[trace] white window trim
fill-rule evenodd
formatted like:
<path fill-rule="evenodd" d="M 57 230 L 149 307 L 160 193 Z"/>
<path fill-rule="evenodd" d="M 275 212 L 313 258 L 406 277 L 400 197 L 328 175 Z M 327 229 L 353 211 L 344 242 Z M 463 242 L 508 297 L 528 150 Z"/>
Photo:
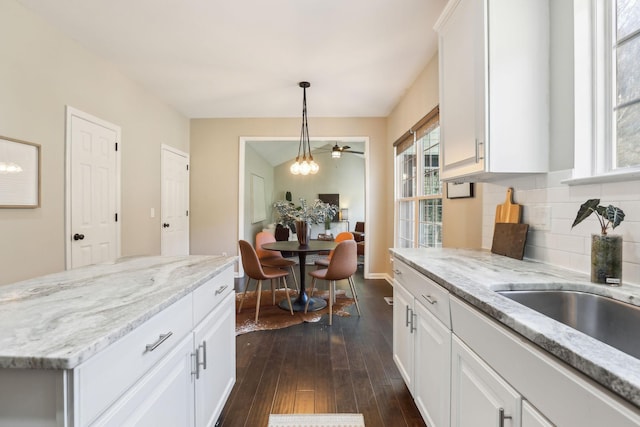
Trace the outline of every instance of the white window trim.
<path fill-rule="evenodd" d="M 611 171 L 612 145 L 610 139 L 614 129 L 610 114 L 613 96 L 613 87 L 609 85 L 613 71 L 610 48 L 613 31 L 611 27 L 612 0 L 574 0 L 574 155 L 574 166 L 572 178 L 562 182 L 570 185 L 587 184 L 604 182 L 627 181 L 640 179 L 640 167 Z M 605 56 L 606 61 L 597 61 Z"/>

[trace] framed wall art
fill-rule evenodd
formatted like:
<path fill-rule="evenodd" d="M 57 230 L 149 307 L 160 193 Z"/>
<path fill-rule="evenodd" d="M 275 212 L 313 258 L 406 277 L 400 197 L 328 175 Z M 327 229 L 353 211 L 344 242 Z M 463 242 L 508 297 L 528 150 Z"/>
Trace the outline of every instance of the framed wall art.
<path fill-rule="evenodd" d="M 0 136 L 0 208 L 40 208 L 40 145 L 7 137 Z"/>
<path fill-rule="evenodd" d="M 252 218 L 251 222 L 254 223 L 260 222 L 266 220 L 266 208 L 265 187 L 264 178 L 255 174 L 251 174 L 251 190 L 252 212 Z"/>
<path fill-rule="evenodd" d="M 458 183 L 448 182 L 447 185 L 447 198 L 450 199 L 465 198 L 469 198 L 474 197 L 474 183 Z"/>

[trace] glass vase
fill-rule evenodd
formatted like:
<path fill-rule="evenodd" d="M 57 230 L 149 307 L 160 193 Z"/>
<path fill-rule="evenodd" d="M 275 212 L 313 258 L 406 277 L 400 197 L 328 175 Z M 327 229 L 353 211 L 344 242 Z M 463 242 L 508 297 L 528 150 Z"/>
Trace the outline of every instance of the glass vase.
<path fill-rule="evenodd" d="M 616 235 L 612 236 L 608 235 L 592 234 L 591 251 L 591 282 L 606 284 L 612 286 L 619 286 L 622 282 L 622 236 Z"/>
<path fill-rule="evenodd" d="M 310 240 L 311 232 L 311 226 L 308 222 L 304 221 L 295 221 L 297 239 L 300 246 L 304 247 L 308 246 Z"/>

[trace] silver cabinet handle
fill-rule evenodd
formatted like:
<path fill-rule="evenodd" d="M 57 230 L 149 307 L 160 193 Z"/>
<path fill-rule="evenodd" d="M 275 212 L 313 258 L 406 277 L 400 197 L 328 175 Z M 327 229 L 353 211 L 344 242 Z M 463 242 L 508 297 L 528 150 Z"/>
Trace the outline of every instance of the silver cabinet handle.
<path fill-rule="evenodd" d="M 507 419 L 512 419 L 512 416 L 505 415 L 504 410 L 503 408 L 499 408 L 499 422 L 498 426 L 500 427 L 504 427 L 504 420 Z"/>
<path fill-rule="evenodd" d="M 145 347 L 146 351 L 144 352 L 149 352 L 153 351 L 170 337 L 174 334 L 170 330 L 168 333 L 159 335 L 159 338 L 155 342 L 151 344 L 147 344 Z"/>
<path fill-rule="evenodd" d="M 405 319 L 405 326 L 408 327 L 409 325 L 409 313 L 410 309 L 408 305 L 406 306 Z"/>
<path fill-rule="evenodd" d="M 417 318 L 417 316 L 413 310 L 412 311 L 411 320 L 410 333 L 412 333 L 417 329 L 415 325 L 415 322 Z"/>
<path fill-rule="evenodd" d="M 480 160 L 484 159 L 484 156 L 480 154 L 480 146 L 484 146 L 484 142 L 482 142 L 476 138 L 475 143 L 476 143 L 475 147 L 476 149 L 475 158 L 475 162 L 479 164 Z"/>
<path fill-rule="evenodd" d="M 202 344 L 199 345 L 198 352 L 201 347 L 203 351 L 202 361 L 200 364 L 203 368 L 205 371 L 207 368 L 207 346 L 206 341 L 203 341 Z"/>
<path fill-rule="evenodd" d="M 194 366 L 195 371 L 192 370 L 191 375 L 195 375 L 196 379 L 199 379 L 199 351 L 196 349 L 195 353 L 191 353 L 192 363 L 193 368 Z"/>
<path fill-rule="evenodd" d="M 431 295 L 422 295 L 424 299 L 432 305 L 437 303 L 437 300 L 433 299 Z"/>
<path fill-rule="evenodd" d="M 216 295 L 216 296 L 222 293 L 227 289 L 228 285 L 222 285 L 215 291 L 214 295 Z"/>
<path fill-rule="evenodd" d="M 195 372 L 192 372 L 192 374 L 195 374 L 196 379 L 199 379 L 200 373 L 200 366 L 202 366 L 203 370 L 207 370 L 207 358 L 206 341 L 204 341 L 196 348 L 195 355 L 193 352 L 191 357 L 195 357 Z M 202 360 L 200 357 L 200 349 L 202 349 Z"/>

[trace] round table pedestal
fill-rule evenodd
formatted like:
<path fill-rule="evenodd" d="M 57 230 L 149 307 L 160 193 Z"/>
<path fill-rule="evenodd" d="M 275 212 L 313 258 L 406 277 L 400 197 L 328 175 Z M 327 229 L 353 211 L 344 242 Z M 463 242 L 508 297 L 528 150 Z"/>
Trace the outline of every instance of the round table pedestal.
<path fill-rule="evenodd" d="M 321 298 L 311 297 L 309 303 L 308 311 L 317 311 L 322 309 L 327 306 L 327 301 Z M 309 299 L 304 293 L 304 297 L 300 296 L 294 300 L 291 301 L 293 310 L 295 312 L 304 312 L 307 298 Z M 287 300 L 283 299 L 278 303 L 279 307 L 285 310 L 289 311 L 289 305 Z"/>

